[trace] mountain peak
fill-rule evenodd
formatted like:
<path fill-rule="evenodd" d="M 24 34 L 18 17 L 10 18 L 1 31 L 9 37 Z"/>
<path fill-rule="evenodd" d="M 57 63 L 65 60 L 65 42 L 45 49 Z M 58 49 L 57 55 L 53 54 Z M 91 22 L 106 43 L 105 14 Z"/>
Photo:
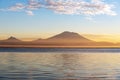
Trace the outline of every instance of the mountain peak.
<path fill-rule="evenodd" d="M 74 32 L 65 31 L 63 32 L 47 39 L 52 40 L 57 40 L 70 41 L 74 41 L 87 42 L 92 41 L 84 37 L 79 34 Z"/>
<path fill-rule="evenodd" d="M 12 36 L 9 37 L 9 38 L 4 41 L 14 41 L 12 42 L 16 41 L 15 42 L 21 41 L 20 40 Z"/>
<path fill-rule="evenodd" d="M 73 33 L 75 32 L 67 31 L 65 31 L 63 32 L 61 33 Z"/>
<path fill-rule="evenodd" d="M 67 31 L 65 31 L 60 34 L 78 34 L 78 33 Z"/>
<path fill-rule="evenodd" d="M 10 39 L 14 40 L 12 39 L 16 40 L 16 38 L 12 36 L 11 35 L 8 39 L 8 40 L 12 40 Z"/>

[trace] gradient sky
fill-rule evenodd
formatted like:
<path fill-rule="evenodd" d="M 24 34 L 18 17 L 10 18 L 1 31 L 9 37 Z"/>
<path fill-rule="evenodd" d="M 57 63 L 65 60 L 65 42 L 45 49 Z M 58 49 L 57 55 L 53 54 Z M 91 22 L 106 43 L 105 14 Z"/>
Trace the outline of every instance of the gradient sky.
<path fill-rule="evenodd" d="M 46 38 L 52 36 L 52 35 L 60 33 L 64 31 L 70 31 L 79 33 L 91 39 L 93 39 L 99 41 L 107 41 L 120 42 L 120 16 L 120 0 L 65 0 L 67 1 L 63 0 L 0 0 L 0 39 L 4 39 L 10 36 L 14 36 L 21 39 L 28 40 L 26 39 Z M 76 5 L 79 4 L 81 5 Z"/>

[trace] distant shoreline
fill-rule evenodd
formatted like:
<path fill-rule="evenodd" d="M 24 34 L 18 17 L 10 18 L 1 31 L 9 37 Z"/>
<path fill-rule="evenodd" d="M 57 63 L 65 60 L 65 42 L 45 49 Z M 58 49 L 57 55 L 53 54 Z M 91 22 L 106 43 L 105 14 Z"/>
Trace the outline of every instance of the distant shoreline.
<path fill-rule="evenodd" d="M 74 50 L 74 48 L 87 49 L 110 49 L 110 48 L 114 49 L 119 48 L 120 50 L 120 46 L 47 46 L 33 45 L 0 45 L 0 48 L 66 48 L 70 49 L 73 48 Z"/>

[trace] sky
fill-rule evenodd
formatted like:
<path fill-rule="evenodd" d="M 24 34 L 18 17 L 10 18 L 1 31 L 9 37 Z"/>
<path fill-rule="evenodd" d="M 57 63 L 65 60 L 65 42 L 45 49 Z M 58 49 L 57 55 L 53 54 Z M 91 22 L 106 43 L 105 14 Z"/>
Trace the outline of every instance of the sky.
<path fill-rule="evenodd" d="M 120 5 L 120 0 L 0 0 L 0 39 L 4 39 L 9 37 L 10 36 L 14 36 L 20 39 L 27 40 L 31 40 L 39 38 L 46 38 L 56 34 L 60 33 L 64 31 L 69 31 L 76 32 L 90 39 L 92 39 L 98 41 L 105 41 L 116 42 L 120 42 Z"/>

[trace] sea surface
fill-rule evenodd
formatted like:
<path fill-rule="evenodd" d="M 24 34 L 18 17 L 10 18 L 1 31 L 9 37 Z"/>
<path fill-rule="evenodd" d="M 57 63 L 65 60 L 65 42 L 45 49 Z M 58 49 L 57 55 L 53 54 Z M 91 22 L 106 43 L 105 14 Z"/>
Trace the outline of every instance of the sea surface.
<path fill-rule="evenodd" d="M 68 49 L 50 48 L 52 49 L 28 48 L 0 48 L 0 80 L 120 80 L 120 49 Z"/>

